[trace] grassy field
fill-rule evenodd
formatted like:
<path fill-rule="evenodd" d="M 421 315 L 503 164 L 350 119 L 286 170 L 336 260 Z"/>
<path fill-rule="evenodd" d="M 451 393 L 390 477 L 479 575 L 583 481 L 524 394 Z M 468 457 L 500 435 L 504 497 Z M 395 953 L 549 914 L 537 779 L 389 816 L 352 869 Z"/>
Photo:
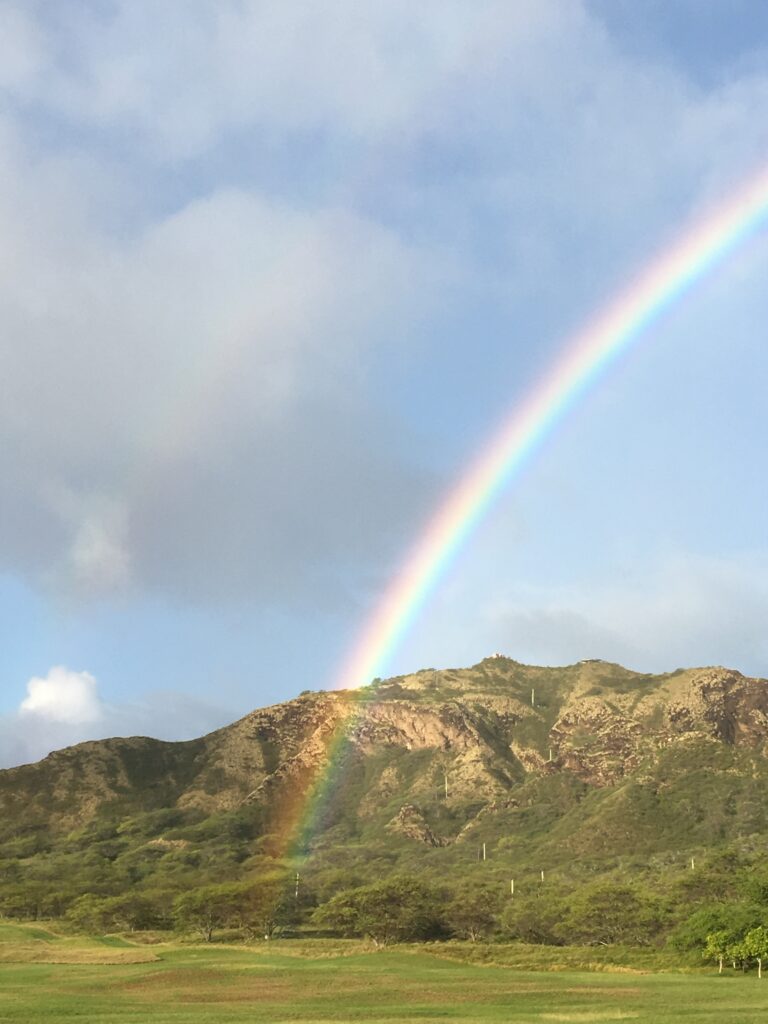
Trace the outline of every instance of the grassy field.
<path fill-rule="evenodd" d="M 569 969 L 532 970 L 508 965 L 518 959 L 546 966 L 541 953 L 513 947 L 488 947 L 491 964 L 463 962 L 461 948 L 447 955 L 420 947 L 369 953 L 357 944 L 319 943 L 312 947 L 317 955 L 309 956 L 308 944 L 283 942 L 255 949 L 171 945 L 137 946 L 123 939 L 90 940 L 61 937 L 46 929 L 2 924 L 0 928 L 0 1023 L 89 1021 L 128 1024 L 216 1024 L 230 1022 L 343 1022 L 444 1021 L 465 1022 L 621 1022 L 749 1024 L 764 1020 L 768 1005 L 768 980 L 759 983 L 755 975 L 706 972 L 641 973 L 594 962 L 594 971 L 576 970 L 549 957 L 549 966 Z M 580 951 L 583 959 L 595 951 Z"/>

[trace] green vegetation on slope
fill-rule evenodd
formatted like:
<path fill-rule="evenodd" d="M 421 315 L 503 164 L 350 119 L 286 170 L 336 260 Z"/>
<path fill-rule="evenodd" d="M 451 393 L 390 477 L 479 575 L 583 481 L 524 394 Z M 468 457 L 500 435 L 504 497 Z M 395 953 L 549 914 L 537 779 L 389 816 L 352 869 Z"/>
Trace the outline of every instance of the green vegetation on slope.
<path fill-rule="evenodd" d="M 173 928 L 205 937 L 319 933 L 375 936 L 370 924 L 388 903 L 406 915 L 393 931 L 397 938 L 494 936 L 556 945 L 626 943 L 660 948 L 670 941 L 699 955 L 726 931 L 730 950 L 768 923 L 768 760 L 768 683 L 721 669 L 686 670 L 652 678 L 598 661 L 558 669 L 524 666 L 505 658 L 491 658 L 470 669 L 420 673 L 377 682 L 362 694 L 311 694 L 253 714 L 230 727 L 191 743 L 170 744 L 141 739 L 89 743 L 53 755 L 38 764 L 0 773 L 0 914 L 20 919 L 58 918 L 87 933 Z M 286 809 L 302 799 L 303 786 L 326 770 L 326 751 L 342 724 L 352 721 L 326 795 L 299 844 L 289 851 L 280 825 Z"/>

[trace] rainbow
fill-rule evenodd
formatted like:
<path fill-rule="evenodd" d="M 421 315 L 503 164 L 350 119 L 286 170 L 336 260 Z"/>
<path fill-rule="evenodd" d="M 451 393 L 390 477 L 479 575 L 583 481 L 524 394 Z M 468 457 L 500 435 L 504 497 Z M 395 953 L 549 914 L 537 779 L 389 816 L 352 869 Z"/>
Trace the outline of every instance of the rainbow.
<path fill-rule="evenodd" d="M 514 407 L 479 455 L 439 507 L 378 604 L 334 681 L 329 699 L 335 698 L 335 723 L 326 734 L 324 766 L 297 788 L 290 804 L 281 803 L 280 828 L 284 850 L 299 856 L 316 829 L 318 819 L 338 784 L 346 741 L 367 707 L 376 702 L 376 688 L 367 685 L 375 677 L 383 675 L 388 660 L 439 581 L 441 575 L 503 487 L 520 472 L 540 444 L 611 364 L 668 308 L 750 236 L 754 235 L 768 218 L 768 171 L 764 170 L 739 189 L 730 199 L 693 223 L 581 330 L 567 340 L 550 370 L 522 403 Z"/>
<path fill-rule="evenodd" d="M 724 203 L 690 225 L 676 242 L 660 254 L 579 332 L 566 341 L 557 360 L 527 398 L 504 419 L 478 457 L 441 504 L 379 602 L 335 680 L 334 689 L 353 689 L 384 673 L 387 662 L 438 583 L 440 577 L 502 489 L 518 474 L 546 437 L 592 384 L 661 314 L 768 220 L 768 171 L 762 170 Z"/>

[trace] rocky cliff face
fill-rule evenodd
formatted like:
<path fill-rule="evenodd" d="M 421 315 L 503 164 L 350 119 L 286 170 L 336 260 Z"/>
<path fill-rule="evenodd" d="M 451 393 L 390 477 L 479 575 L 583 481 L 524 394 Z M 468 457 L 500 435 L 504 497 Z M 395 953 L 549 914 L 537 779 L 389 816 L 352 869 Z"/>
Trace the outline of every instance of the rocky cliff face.
<path fill-rule="evenodd" d="M 491 816 L 519 814 L 532 800 L 533 784 L 555 785 L 558 779 L 595 789 L 615 788 L 627 779 L 650 777 L 669 753 L 706 742 L 762 758 L 768 738 L 768 681 L 717 668 L 683 670 L 653 677 L 594 660 L 563 668 L 532 667 L 496 655 L 467 670 L 425 671 L 383 682 L 363 691 L 311 694 L 250 714 L 228 727 L 191 743 L 170 744 L 146 739 L 111 740 L 85 744 L 55 753 L 37 764 L 0 772 L 0 813 L 2 817 L 42 823 L 62 833 L 106 813 L 116 816 L 170 806 L 211 815 L 253 805 L 277 812 L 290 795 L 301 794 L 323 774 L 331 758 L 337 762 L 338 785 L 336 822 L 342 813 L 359 828 L 435 847 L 459 841 Z"/>

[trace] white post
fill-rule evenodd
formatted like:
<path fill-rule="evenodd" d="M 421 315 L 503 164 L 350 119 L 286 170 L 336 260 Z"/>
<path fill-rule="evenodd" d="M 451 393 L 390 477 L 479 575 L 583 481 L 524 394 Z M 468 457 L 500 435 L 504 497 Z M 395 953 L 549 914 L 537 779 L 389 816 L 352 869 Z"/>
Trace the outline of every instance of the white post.
<path fill-rule="evenodd" d="M 531 705 L 534 706 L 535 704 L 535 688 L 532 688 L 531 693 Z"/>
<path fill-rule="evenodd" d="M 300 876 L 297 871 L 295 878 L 295 899 L 298 900 L 299 894 L 299 886 Z"/>
<path fill-rule="evenodd" d="M 541 875 L 540 875 L 542 884 L 544 881 L 544 870 L 541 870 Z"/>
<path fill-rule="evenodd" d="M 514 896 L 514 879 L 510 879 L 510 892 L 511 896 Z"/>
<path fill-rule="evenodd" d="M 483 842 L 482 847 L 482 858 L 484 862 L 486 859 L 486 844 L 487 843 Z"/>
<path fill-rule="evenodd" d="M 552 755 L 552 748 L 549 748 L 549 762 L 551 762 L 553 758 Z"/>
<path fill-rule="evenodd" d="M 692 856 L 690 863 L 691 870 L 695 870 L 695 860 Z"/>

